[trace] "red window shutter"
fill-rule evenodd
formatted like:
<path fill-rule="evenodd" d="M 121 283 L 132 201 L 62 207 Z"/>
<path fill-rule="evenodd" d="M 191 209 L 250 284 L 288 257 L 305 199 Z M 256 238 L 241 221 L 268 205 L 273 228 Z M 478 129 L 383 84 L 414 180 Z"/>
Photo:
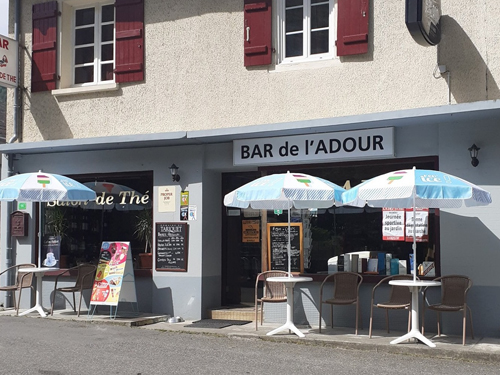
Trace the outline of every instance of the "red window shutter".
<path fill-rule="evenodd" d="M 124 82 L 144 81 L 144 0 L 116 0 L 115 4 L 116 10 L 116 43 L 115 80 L 117 83 Z"/>
<path fill-rule="evenodd" d="M 338 0 L 338 21 L 337 40 L 336 44 L 338 56 L 353 55 L 367 53 L 368 49 L 368 38 L 369 0 Z"/>
<path fill-rule="evenodd" d="M 271 46 L 272 34 L 272 29 L 271 0 L 245 0 L 244 5 L 244 65 L 248 66 L 267 65 L 271 63 L 272 50 Z"/>
<path fill-rule="evenodd" d="M 47 91 L 56 89 L 57 75 L 57 32 L 58 12 L 57 1 L 53 1 L 33 5 L 32 10 L 32 63 L 31 92 Z"/>

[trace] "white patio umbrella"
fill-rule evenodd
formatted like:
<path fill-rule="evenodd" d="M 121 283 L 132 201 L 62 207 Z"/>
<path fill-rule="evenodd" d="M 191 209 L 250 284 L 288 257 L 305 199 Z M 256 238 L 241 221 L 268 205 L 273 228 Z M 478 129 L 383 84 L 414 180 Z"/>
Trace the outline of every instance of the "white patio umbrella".
<path fill-rule="evenodd" d="M 413 169 L 394 171 L 370 179 L 343 193 L 342 198 L 342 204 L 361 207 L 366 204 L 373 207 L 412 208 L 413 212 L 413 276 L 416 281 L 416 235 L 415 214 L 416 208 L 458 208 L 462 206 L 483 206 L 492 202 L 489 192 L 465 180 L 443 172 L 432 170 L 419 170 L 414 167 Z"/>
<path fill-rule="evenodd" d="M 288 267 L 289 276 L 291 277 L 290 212 L 291 208 L 303 209 L 312 208 L 327 208 L 332 206 L 341 202 L 341 194 L 346 191 L 341 187 L 327 180 L 301 173 L 294 173 L 288 172 L 284 174 L 275 174 L 261 177 L 227 194 L 224 198 L 224 205 L 230 207 L 261 209 L 275 209 L 288 210 L 288 243 L 287 247 Z"/>
<path fill-rule="evenodd" d="M 96 199 L 96 193 L 87 187 L 77 181 L 62 175 L 48 173 L 40 171 L 38 172 L 19 174 L 6 178 L 0 181 L 0 201 L 11 201 L 15 200 L 23 202 L 39 202 L 66 201 L 92 201 Z M 39 240 L 39 264 L 41 267 L 41 237 Z M 39 222 L 41 227 L 41 219 Z M 41 233 L 40 226 L 39 233 Z"/>

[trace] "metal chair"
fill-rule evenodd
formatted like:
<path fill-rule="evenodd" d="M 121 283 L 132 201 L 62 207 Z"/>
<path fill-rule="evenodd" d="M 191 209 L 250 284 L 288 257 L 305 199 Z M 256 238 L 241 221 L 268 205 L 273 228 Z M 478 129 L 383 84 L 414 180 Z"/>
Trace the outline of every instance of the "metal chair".
<path fill-rule="evenodd" d="M 286 302 L 287 300 L 286 288 L 284 283 L 267 282 L 267 278 L 272 277 L 287 277 L 289 272 L 274 270 L 270 271 L 266 271 L 258 274 L 256 278 L 255 289 L 255 316 L 256 332 L 258 329 L 258 322 L 259 302 L 261 306 L 260 311 L 260 320 L 261 326 L 263 321 L 263 315 L 264 303 L 277 303 Z M 259 298 L 259 281 L 262 281 L 263 285 L 262 292 L 262 297 Z"/>
<path fill-rule="evenodd" d="M 411 325 L 411 299 L 412 297 L 410 288 L 403 286 L 397 286 L 391 285 L 390 287 L 388 300 L 383 302 L 378 302 L 376 294 L 377 288 L 382 285 L 388 284 L 392 280 L 413 280 L 413 275 L 393 275 L 384 278 L 377 283 L 372 290 L 370 315 L 369 332 L 369 338 L 372 338 L 373 314 L 374 307 L 385 309 L 387 333 L 390 333 L 389 324 L 389 317 L 388 310 L 399 310 L 404 309 L 408 310 L 408 332 L 410 331 Z"/>
<path fill-rule="evenodd" d="M 333 329 L 333 305 L 347 305 L 356 304 L 356 313 L 355 334 L 358 335 L 358 323 L 360 319 L 359 288 L 364 278 L 359 274 L 351 272 L 337 272 L 326 277 L 322 283 L 320 289 L 319 323 L 319 333 L 321 333 L 322 321 L 322 304 L 325 303 L 330 305 L 330 311 L 332 327 Z M 331 298 L 323 299 L 323 289 L 325 285 L 333 280 L 333 295 Z"/>
<path fill-rule="evenodd" d="M 473 285 L 472 281 L 469 277 L 461 275 L 449 275 L 440 277 L 434 279 L 434 281 L 441 281 L 441 302 L 434 304 L 429 304 L 426 299 L 426 293 L 428 288 L 425 288 L 423 292 L 424 303 L 422 317 L 422 334 L 424 334 L 424 330 L 425 308 L 436 311 L 437 315 L 437 333 L 439 337 L 441 333 L 440 323 L 441 312 L 454 312 L 463 311 L 463 345 L 465 345 L 466 337 L 466 319 L 467 311 L 469 311 L 469 318 L 471 334 L 472 339 L 474 339 L 472 317 L 470 308 L 467 304 L 467 294 L 469 290 Z"/>
<path fill-rule="evenodd" d="M 12 291 L 14 299 L 14 306 L 16 310 L 16 315 L 20 314 L 19 313 L 19 308 L 21 297 L 22 289 L 26 288 L 30 288 L 34 291 L 32 284 L 34 274 L 31 272 L 19 272 L 18 270 L 21 268 L 36 268 L 36 264 L 19 264 L 10 267 L 1 272 L 0 276 L 5 273 L 9 272 L 11 270 L 15 270 L 16 274 L 15 283 L 11 285 L 0 286 L 0 291 Z M 16 290 L 18 293 L 18 297 L 16 302 L 15 294 Z"/>
<path fill-rule="evenodd" d="M 66 292 L 71 292 L 73 295 L 73 308 L 76 313 L 76 306 L 75 293 L 78 292 L 80 293 L 80 298 L 78 311 L 76 316 L 80 316 L 81 302 L 82 302 L 83 290 L 92 289 L 93 285 L 96 266 L 91 264 L 82 264 L 75 267 L 70 268 L 58 274 L 55 279 L 54 291 L 53 292 L 51 310 L 51 315 L 53 315 L 54 309 L 55 296 L 58 291 L 63 293 Z M 65 287 L 57 287 L 58 282 L 60 277 L 65 274 L 69 273 L 73 270 L 77 270 L 77 278 L 75 283 L 73 286 Z"/>

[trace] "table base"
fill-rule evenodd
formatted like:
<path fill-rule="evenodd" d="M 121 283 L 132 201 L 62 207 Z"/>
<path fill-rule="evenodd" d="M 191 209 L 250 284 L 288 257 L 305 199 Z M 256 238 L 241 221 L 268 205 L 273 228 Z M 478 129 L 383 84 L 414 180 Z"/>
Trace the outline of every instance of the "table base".
<path fill-rule="evenodd" d="M 295 326 L 293 322 L 289 321 L 290 322 L 287 322 L 282 326 L 273 330 L 273 331 L 268 332 L 267 335 L 270 336 L 285 330 L 289 330 L 296 334 L 298 336 L 302 338 L 306 336 Z"/>
<path fill-rule="evenodd" d="M 411 331 L 406 334 L 390 342 L 390 344 L 397 344 L 409 339 L 414 338 L 418 340 L 432 348 L 436 347 L 436 346 L 432 341 L 428 339 L 423 335 L 421 333 L 418 329 L 412 329 Z"/>
<path fill-rule="evenodd" d="M 38 304 L 27 310 L 22 312 L 17 316 L 23 316 L 28 314 L 32 312 L 38 312 L 42 317 L 46 317 L 47 316 L 46 312 L 49 312 L 49 310 Z"/>

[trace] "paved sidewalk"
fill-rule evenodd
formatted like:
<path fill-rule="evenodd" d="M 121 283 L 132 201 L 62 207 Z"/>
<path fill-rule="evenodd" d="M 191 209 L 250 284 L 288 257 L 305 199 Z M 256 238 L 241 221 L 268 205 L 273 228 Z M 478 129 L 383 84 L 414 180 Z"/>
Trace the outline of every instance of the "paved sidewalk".
<path fill-rule="evenodd" d="M 419 342 L 410 341 L 394 345 L 389 344 L 393 339 L 402 336 L 405 332 L 392 332 L 388 334 L 381 330 L 374 330 L 372 338 L 368 338 L 368 329 L 361 330 L 359 335 L 354 335 L 354 328 L 330 328 L 322 329 L 322 334 L 318 333 L 318 328 L 298 327 L 305 335 L 304 339 L 285 332 L 270 336 L 265 335 L 281 324 L 264 323 L 256 332 L 254 322 L 243 325 L 233 325 L 223 328 L 202 328 L 186 327 L 191 321 L 176 323 L 167 323 L 169 316 L 163 315 L 145 314 L 135 317 L 110 319 L 108 314 L 96 314 L 90 319 L 84 311 L 79 318 L 72 310 L 56 311 L 52 317 L 41 318 L 36 312 L 18 319 L 28 318 L 72 320 L 81 322 L 85 321 L 91 324 L 112 324 L 164 331 L 197 334 L 206 334 L 232 337 L 236 338 L 274 341 L 305 345 L 320 345 L 340 349 L 363 350 L 428 357 L 454 359 L 468 361 L 478 361 L 500 363 L 500 338 L 476 337 L 472 340 L 469 335 L 466 340 L 466 345 L 462 346 L 462 336 L 449 336 L 433 337 L 431 333 L 425 335 L 436 344 L 436 348 L 431 348 Z M 15 315 L 15 311 L 10 310 L 0 311 L 0 315 Z"/>

